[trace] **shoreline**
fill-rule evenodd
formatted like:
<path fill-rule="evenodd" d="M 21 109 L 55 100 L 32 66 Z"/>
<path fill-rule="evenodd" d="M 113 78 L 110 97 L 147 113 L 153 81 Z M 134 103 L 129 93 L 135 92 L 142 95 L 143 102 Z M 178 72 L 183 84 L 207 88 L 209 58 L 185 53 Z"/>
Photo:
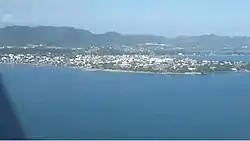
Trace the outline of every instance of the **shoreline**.
<path fill-rule="evenodd" d="M 180 73 L 166 72 L 162 73 L 154 72 L 138 71 L 123 70 L 113 69 L 115 70 L 111 69 L 106 69 L 90 68 L 81 67 L 71 66 L 58 66 L 47 64 L 40 64 L 24 63 L 0 63 L 0 64 L 7 65 L 27 65 L 35 67 L 63 67 L 77 69 L 81 69 L 87 71 L 93 72 L 98 71 L 103 72 L 107 72 L 124 73 L 129 73 L 146 74 L 153 74 L 170 75 L 202 75 L 202 73 L 200 72 L 192 72 Z"/>
<path fill-rule="evenodd" d="M 94 69 L 90 68 L 81 68 L 87 71 L 99 71 L 108 72 L 123 73 L 131 73 L 146 74 L 160 74 L 165 75 L 163 74 L 168 75 L 202 75 L 202 73 L 200 72 L 181 73 L 163 72 L 165 73 L 150 72 L 142 71 L 134 71 L 124 70 L 120 70 L 116 69 L 118 70 L 106 69 L 98 69 L 92 68 Z"/>
<path fill-rule="evenodd" d="M 193 72 L 187 72 L 183 73 L 173 72 L 162 72 L 164 73 L 156 72 L 138 71 L 128 70 L 110 69 L 106 69 L 92 68 L 88 68 L 80 66 L 81 67 L 75 66 L 59 66 L 48 64 L 41 64 L 23 63 L 0 63 L 0 65 L 26 65 L 34 67 L 50 67 L 65 68 L 80 69 L 85 71 L 94 72 L 98 72 L 96 71 L 103 72 L 121 73 L 126 73 L 143 74 L 148 74 L 165 75 L 207 75 L 219 73 L 229 73 L 232 71 L 224 72 L 215 72 L 211 73 Z M 231 72 L 234 73 L 250 73 L 250 71 L 237 71 L 235 72 Z"/>

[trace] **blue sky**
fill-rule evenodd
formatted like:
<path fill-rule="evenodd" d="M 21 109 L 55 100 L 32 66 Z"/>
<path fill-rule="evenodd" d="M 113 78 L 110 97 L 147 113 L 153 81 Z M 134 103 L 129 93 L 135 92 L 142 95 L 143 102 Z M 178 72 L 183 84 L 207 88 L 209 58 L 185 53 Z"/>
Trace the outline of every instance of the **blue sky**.
<path fill-rule="evenodd" d="M 184 35 L 191 35 L 212 34 L 235 36 L 239 35 L 250 36 L 250 19 L 248 15 L 250 15 L 250 0 L 0 0 L 0 25 L 16 24 L 35 25 L 72 26 L 89 30 L 95 33 L 103 33 L 109 31 L 114 31 L 126 34 L 148 34 L 163 35 L 169 37 Z"/>

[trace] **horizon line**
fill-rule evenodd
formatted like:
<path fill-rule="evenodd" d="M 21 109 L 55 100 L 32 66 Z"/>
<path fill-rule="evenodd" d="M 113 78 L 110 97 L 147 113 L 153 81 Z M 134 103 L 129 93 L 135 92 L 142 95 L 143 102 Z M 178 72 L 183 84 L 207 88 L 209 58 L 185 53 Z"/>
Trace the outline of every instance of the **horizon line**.
<path fill-rule="evenodd" d="M 181 35 L 181 34 L 177 36 L 172 37 L 168 37 L 159 35 L 151 34 L 124 34 L 119 32 L 113 31 L 107 31 L 103 33 L 95 33 L 90 30 L 82 28 L 80 28 L 72 26 L 55 25 L 36 25 L 20 24 L 12 24 L 10 25 L 5 25 L 1 27 L 0 28 L 1 29 L 8 27 L 15 27 L 13 26 L 24 27 L 34 28 L 41 27 L 45 27 L 62 28 L 71 28 L 79 30 L 84 30 L 96 35 L 98 35 L 110 33 L 116 33 L 120 35 L 131 36 L 135 35 L 142 36 L 148 36 L 163 37 L 167 39 L 181 38 L 190 37 L 195 37 L 206 36 L 210 36 L 227 37 L 232 38 L 237 37 L 241 37 L 250 38 L 250 36 L 242 35 L 228 36 L 230 35 L 219 35 L 214 33 L 210 33 L 197 35 Z"/>

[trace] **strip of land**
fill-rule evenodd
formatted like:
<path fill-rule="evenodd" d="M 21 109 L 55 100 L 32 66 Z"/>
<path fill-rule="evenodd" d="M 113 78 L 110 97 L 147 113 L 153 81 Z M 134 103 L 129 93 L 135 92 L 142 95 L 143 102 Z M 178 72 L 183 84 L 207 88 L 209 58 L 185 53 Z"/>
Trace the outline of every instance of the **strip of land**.
<path fill-rule="evenodd" d="M 65 50 L 57 49 L 53 50 L 53 53 L 50 49 L 35 51 L 31 53 L 27 53 L 29 49 L 22 49 L 18 51 L 0 52 L 0 63 L 7 64 L 28 64 L 36 66 L 48 66 L 67 67 L 82 68 L 87 70 L 119 72 L 140 73 L 163 74 L 208 74 L 220 72 L 250 72 L 250 62 L 238 61 L 226 60 L 228 61 L 204 60 L 200 60 L 192 59 L 188 57 L 178 57 L 166 55 L 142 55 L 138 54 L 134 55 L 100 55 L 86 54 L 79 52 L 74 52 L 68 53 L 62 52 Z"/>

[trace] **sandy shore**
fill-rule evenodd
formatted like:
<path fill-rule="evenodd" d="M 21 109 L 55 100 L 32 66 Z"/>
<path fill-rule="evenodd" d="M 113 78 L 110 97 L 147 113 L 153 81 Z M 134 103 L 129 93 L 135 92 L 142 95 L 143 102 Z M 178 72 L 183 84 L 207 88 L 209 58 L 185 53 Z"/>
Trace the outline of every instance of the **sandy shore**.
<path fill-rule="evenodd" d="M 168 72 L 160 73 L 154 72 L 138 71 L 121 70 L 104 69 L 88 68 L 83 67 L 67 66 L 58 66 L 47 64 L 40 64 L 24 63 L 16 63 L 18 64 L 12 63 L 0 63 L 0 64 L 13 65 L 27 65 L 37 67 L 47 67 L 51 66 L 56 67 L 64 67 L 78 69 L 82 69 L 86 71 L 103 71 L 108 72 L 125 73 L 131 73 L 148 74 L 158 74 L 175 75 L 200 75 L 203 73 L 199 72 L 183 73 L 178 73 Z"/>
<path fill-rule="evenodd" d="M 199 72 L 185 73 L 177 73 L 167 72 L 161 73 L 153 72 L 137 71 L 121 70 L 104 69 L 99 69 L 85 68 L 81 68 L 87 71 L 104 71 L 109 72 L 124 73 L 133 73 L 148 74 L 161 74 L 176 75 L 200 75 L 203 73 Z"/>

